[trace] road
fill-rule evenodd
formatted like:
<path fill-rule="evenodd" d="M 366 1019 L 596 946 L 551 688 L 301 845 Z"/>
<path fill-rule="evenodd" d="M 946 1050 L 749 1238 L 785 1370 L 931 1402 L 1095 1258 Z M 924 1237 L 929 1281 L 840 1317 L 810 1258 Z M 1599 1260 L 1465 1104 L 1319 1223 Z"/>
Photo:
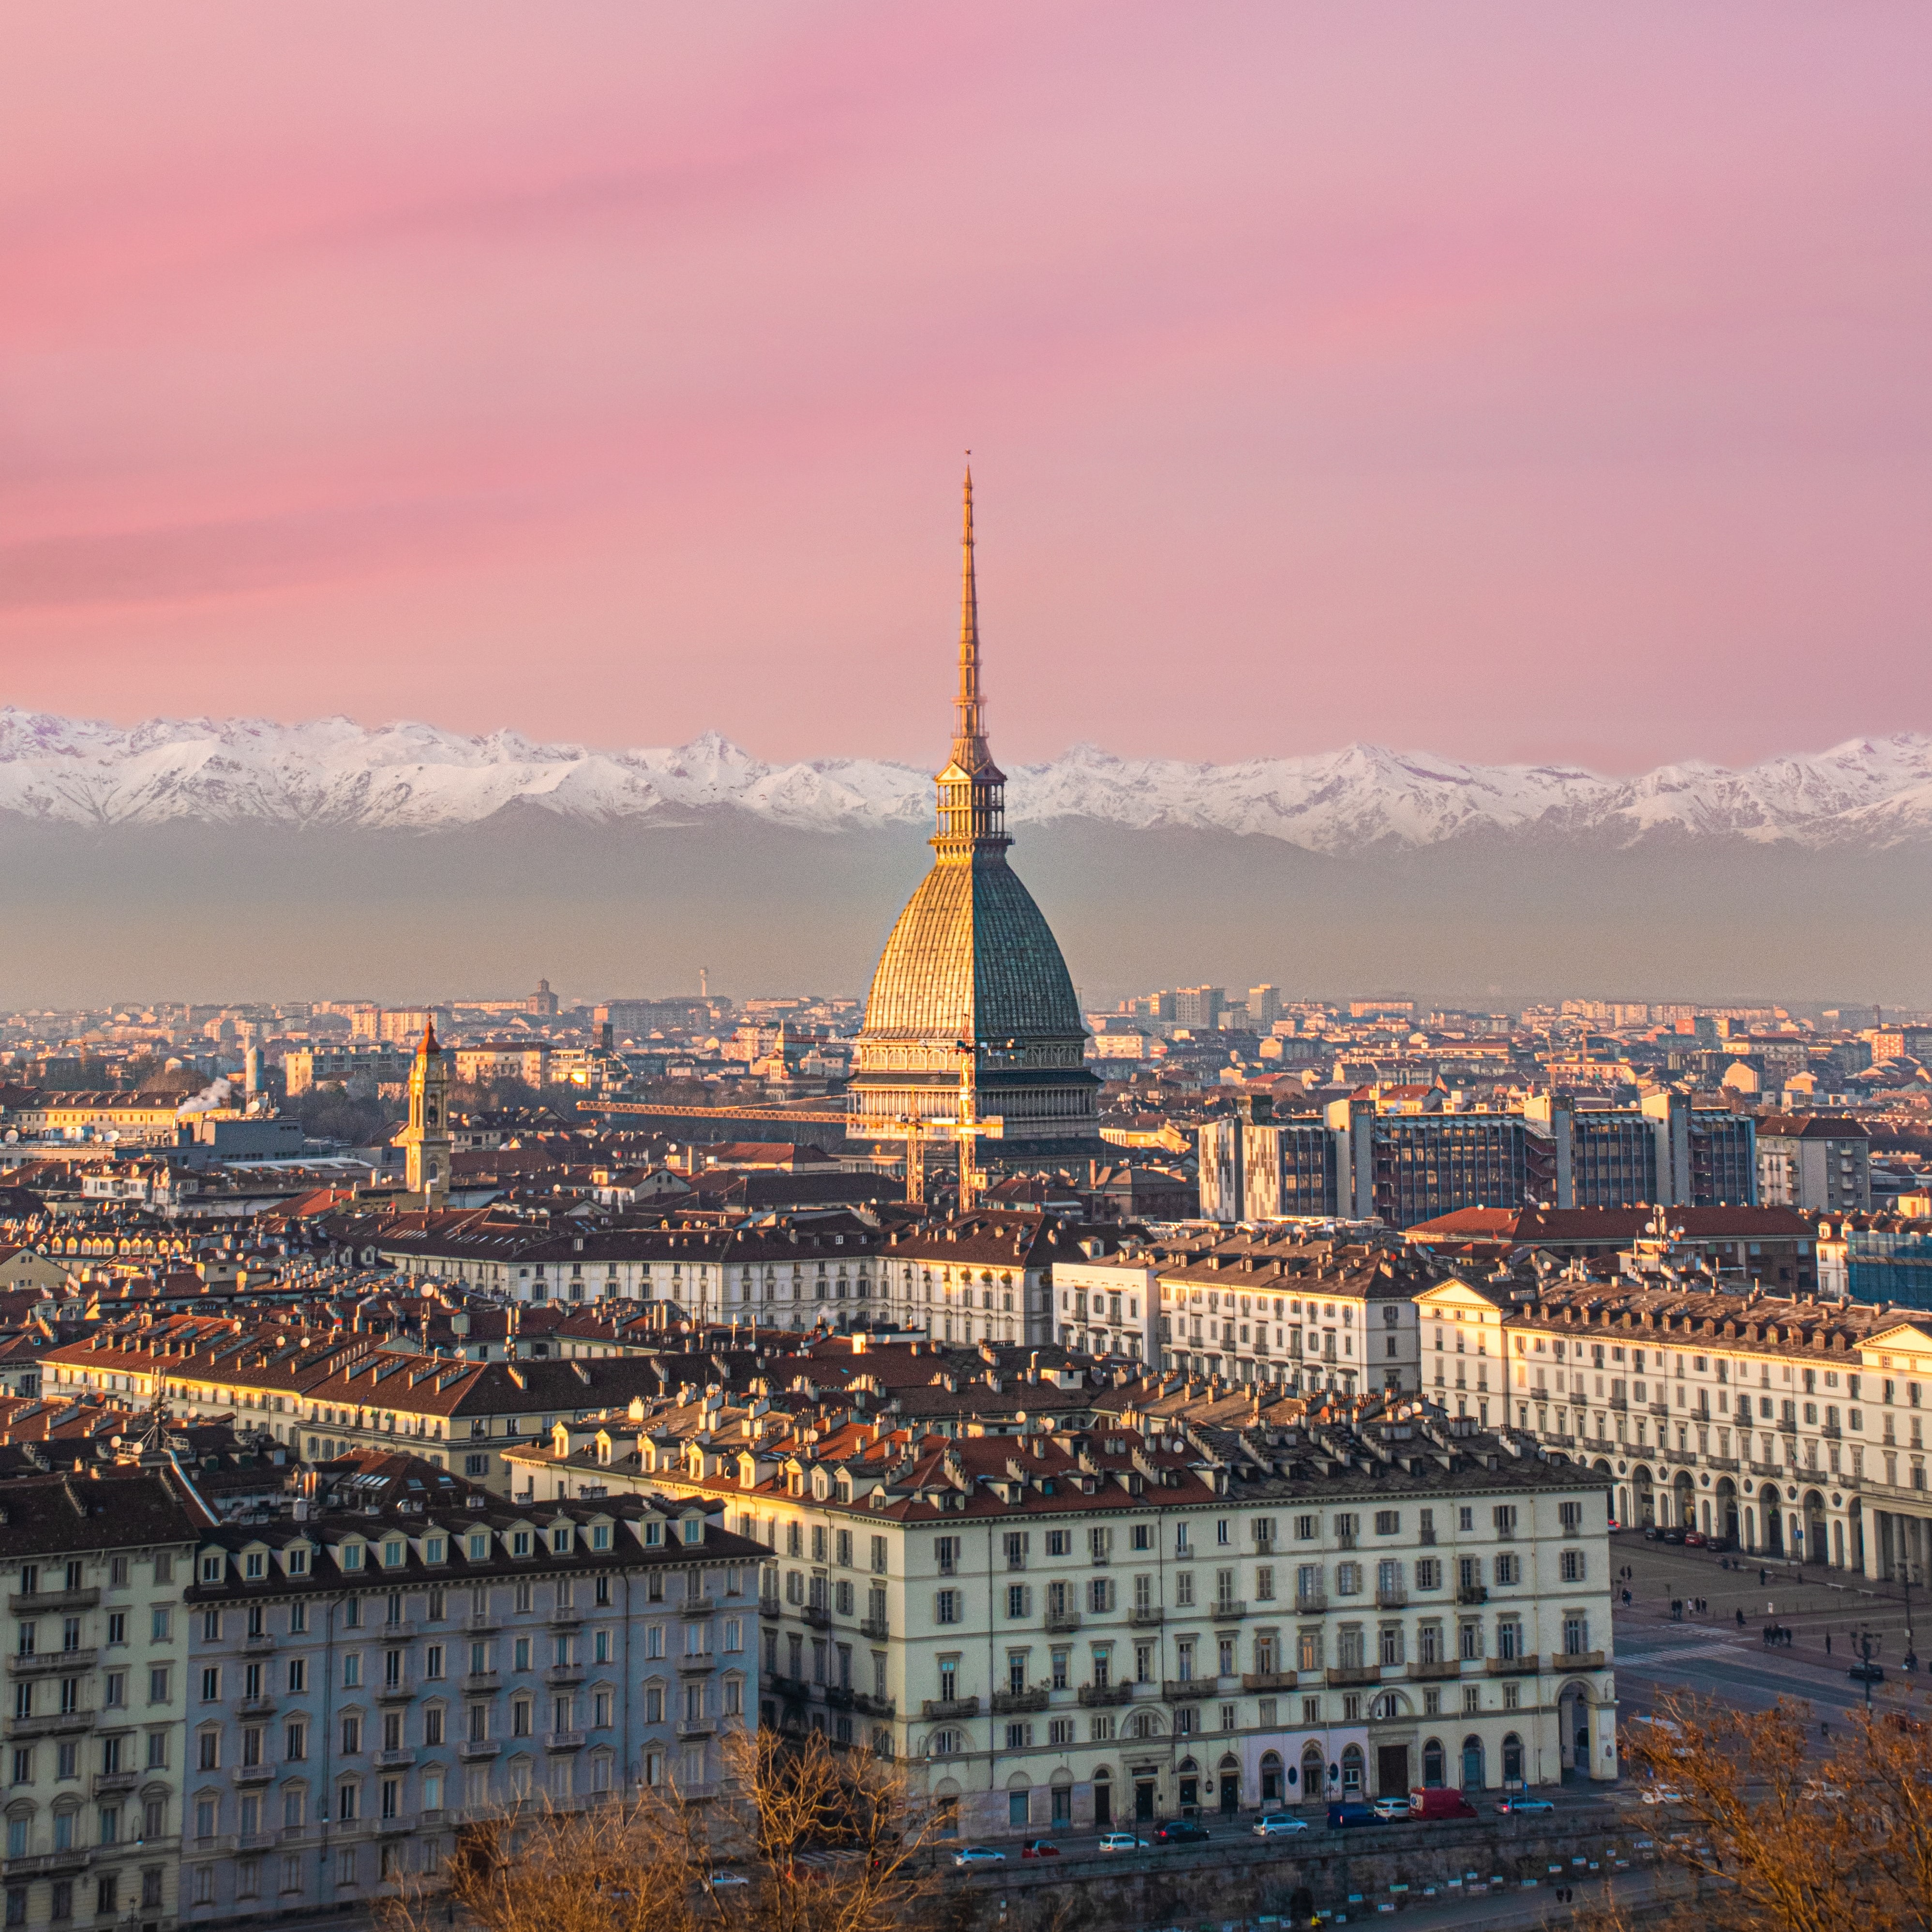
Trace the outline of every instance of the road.
<path fill-rule="evenodd" d="M 1856 1634 L 1869 1630 L 1888 1682 L 1874 1693 L 1879 1704 L 1892 1708 L 1924 1706 L 1932 1672 L 1907 1672 L 1900 1666 L 1907 1648 L 1906 1609 L 1902 1590 L 1850 1574 L 1644 1542 L 1638 1532 L 1620 1532 L 1609 1539 L 1616 1590 L 1630 1589 L 1634 1603 L 1615 1608 L 1616 1678 L 1622 1720 L 1648 1713 L 1666 1694 L 1688 1691 L 1748 1710 L 1768 1709 L 1780 1696 L 1805 1700 L 1822 1724 L 1864 1705 L 1864 1691 L 1846 1674 L 1858 1655 Z M 1932 1606 L 1918 1591 L 1912 1603 L 1920 1642 L 1932 1651 Z M 1766 1647 L 1761 1633 L 1773 1622 L 1792 1632 L 1791 1645 Z M 1682 1622 L 1671 1618 L 1672 1598 L 1687 1604 Z M 1688 1606 L 1700 1598 L 1708 1606 L 1700 1612 Z"/>

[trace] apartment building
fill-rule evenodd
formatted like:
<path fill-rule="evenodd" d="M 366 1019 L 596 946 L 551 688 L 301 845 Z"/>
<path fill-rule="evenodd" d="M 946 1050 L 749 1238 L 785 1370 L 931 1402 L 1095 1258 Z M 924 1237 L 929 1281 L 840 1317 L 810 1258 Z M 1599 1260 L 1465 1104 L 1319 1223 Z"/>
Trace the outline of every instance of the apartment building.
<path fill-rule="evenodd" d="M 1767 1205 L 1832 1214 L 1870 1212 L 1870 1136 L 1863 1123 L 1846 1117 L 1773 1114 L 1761 1118 L 1756 1124 L 1760 1199 Z"/>
<path fill-rule="evenodd" d="M 1414 1298 L 1446 1272 L 1432 1258 L 1419 1251 L 1372 1241 L 1270 1240 L 1245 1236 L 1182 1255 L 1156 1268 L 1161 1368 L 1245 1384 L 1276 1384 L 1297 1394 L 1418 1390 L 1420 1349 Z"/>
<path fill-rule="evenodd" d="M 1594 1108 L 1548 1096 L 1532 1096 L 1519 1111 L 1462 1106 L 1440 1084 L 1373 1083 L 1328 1106 L 1323 1116 L 1216 1118 L 1199 1129 L 1200 1206 L 1204 1217 L 1226 1222 L 1345 1216 L 1402 1229 L 1465 1208 L 1512 1210 L 1535 1202 L 1554 1208 L 1750 1203 L 1759 1198 L 1754 1122 L 1748 1116 L 1694 1108 L 1682 1093 L 1647 1094 L 1636 1108 Z"/>
<path fill-rule="evenodd" d="M 0 1566 L 6 1571 L 12 1628 L 7 1658 L 4 1922 L 34 1932 L 83 1921 L 165 1928 L 177 1922 L 188 1640 L 182 1600 L 206 1514 L 175 1471 L 109 1466 L 95 1474 L 13 1479 L 0 1494 Z"/>
<path fill-rule="evenodd" d="M 662 1393 L 665 1379 L 651 1358 L 623 1357 L 484 1362 L 383 1348 L 374 1332 L 308 1329 L 294 1322 L 185 1316 L 158 1322 L 138 1319 L 100 1328 L 82 1341 L 44 1352 L 43 1385 L 49 1396 L 93 1390 L 141 1403 L 164 1396 L 176 1416 L 232 1415 L 310 1461 L 328 1460 L 360 1448 L 409 1450 L 500 1494 L 508 1494 L 511 1474 L 501 1452 L 521 1440 L 544 1438 L 557 1418 L 595 1414 Z"/>
<path fill-rule="evenodd" d="M 959 1834 L 1100 1828 L 1120 1820 L 1408 1790 L 1414 1782 L 1495 1788 L 1616 1773 L 1604 1490 L 1598 1478 L 1408 1399 L 1238 1406 L 1244 1428 L 1213 1428 L 1187 1419 L 1194 1392 L 1161 1382 L 1125 1384 L 1092 1427 L 946 1438 L 826 1415 L 796 1428 L 776 1412 L 711 1414 L 704 1430 L 620 1454 L 616 1441 L 517 1455 L 541 1490 L 648 1484 L 724 1508 L 728 1522 L 766 1550 L 769 1586 L 761 1607 L 764 1718 L 782 1729 L 814 1729 L 910 1760 Z"/>
<path fill-rule="evenodd" d="M 703 1504 L 632 1495 L 515 1510 L 422 1466 L 416 1483 L 395 1482 L 374 1508 L 358 1496 L 325 1495 L 292 1517 L 206 1529 L 193 1550 L 188 1618 L 186 1817 L 182 1829 L 182 1915 L 199 1922 L 298 1912 L 362 1910 L 410 1880 L 435 1882 L 463 1825 L 529 1804 L 575 1808 L 636 1786 L 672 1782 L 689 1798 L 712 1796 L 722 1780 L 721 1741 L 756 1708 L 758 1547 L 725 1531 Z"/>
<path fill-rule="evenodd" d="M 1447 1282 L 1418 1298 L 1425 1334 L 1426 1387 L 1438 1399 L 1451 1371 L 1464 1372 L 1463 1340 L 1500 1335 L 1508 1376 L 1508 1420 L 1529 1438 L 1573 1458 L 1610 1487 L 1618 1522 L 1695 1527 L 1749 1551 L 1876 1577 L 1921 1581 L 1932 1558 L 1932 1514 L 1924 1426 L 1932 1395 L 1932 1326 L 1918 1311 L 1803 1298 L 1729 1294 L 1624 1276 L 1610 1281 L 1554 1275 L 1537 1282 L 1520 1270 L 1514 1278 Z"/>

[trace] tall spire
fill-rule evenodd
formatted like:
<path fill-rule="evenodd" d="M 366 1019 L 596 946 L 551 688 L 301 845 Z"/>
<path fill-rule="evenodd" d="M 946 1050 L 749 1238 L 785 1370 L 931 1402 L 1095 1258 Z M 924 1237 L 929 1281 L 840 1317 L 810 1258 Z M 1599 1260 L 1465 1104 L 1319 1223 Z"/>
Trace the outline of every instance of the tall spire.
<path fill-rule="evenodd" d="M 978 765 L 967 753 L 968 746 L 977 752 L 980 762 L 985 759 L 977 616 L 971 476 L 969 462 L 964 482 L 959 687 L 954 758 L 970 772 Z"/>
<path fill-rule="evenodd" d="M 971 476 L 969 461 L 964 481 L 959 680 L 955 736 L 948 766 L 938 777 L 938 834 L 932 842 L 943 854 L 964 857 L 974 852 L 1003 852 L 1010 842 L 1004 832 L 1004 779 L 986 744 L 978 629 Z"/>

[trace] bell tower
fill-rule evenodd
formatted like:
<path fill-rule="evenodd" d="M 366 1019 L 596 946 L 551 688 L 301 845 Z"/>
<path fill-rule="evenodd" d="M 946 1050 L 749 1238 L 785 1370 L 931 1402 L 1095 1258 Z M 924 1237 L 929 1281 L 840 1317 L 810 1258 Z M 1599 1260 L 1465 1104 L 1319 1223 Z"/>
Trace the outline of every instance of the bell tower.
<path fill-rule="evenodd" d="M 447 1103 L 448 1068 L 437 1042 L 432 1018 L 427 1024 L 417 1051 L 409 1081 L 409 1121 L 400 1138 L 406 1150 L 406 1178 L 408 1192 L 419 1197 L 426 1210 L 446 1204 L 453 1148 L 448 1122 Z"/>

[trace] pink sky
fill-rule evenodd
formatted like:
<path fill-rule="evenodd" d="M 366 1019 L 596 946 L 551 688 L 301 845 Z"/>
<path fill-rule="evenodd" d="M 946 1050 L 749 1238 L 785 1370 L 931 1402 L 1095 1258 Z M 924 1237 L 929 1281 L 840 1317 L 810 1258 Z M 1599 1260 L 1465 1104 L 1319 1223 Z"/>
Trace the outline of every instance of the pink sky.
<path fill-rule="evenodd" d="M 1932 723 L 1924 673 L 1932 578 L 1932 13 L 1921 5 L 1318 6 L 570 4 L 25 4 L 0 27 L 0 701 L 96 715 L 344 712 L 610 744 L 670 742 L 715 726 L 766 757 L 868 752 L 933 760 L 947 728 L 960 451 L 974 448 L 994 744 L 1011 761 L 1090 739 L 1116 750 L 1223 759 L 1374 740 L 1480 758 L 1574 758 L 1618 770 L 1683 755 L 1739 760 Z"/>

